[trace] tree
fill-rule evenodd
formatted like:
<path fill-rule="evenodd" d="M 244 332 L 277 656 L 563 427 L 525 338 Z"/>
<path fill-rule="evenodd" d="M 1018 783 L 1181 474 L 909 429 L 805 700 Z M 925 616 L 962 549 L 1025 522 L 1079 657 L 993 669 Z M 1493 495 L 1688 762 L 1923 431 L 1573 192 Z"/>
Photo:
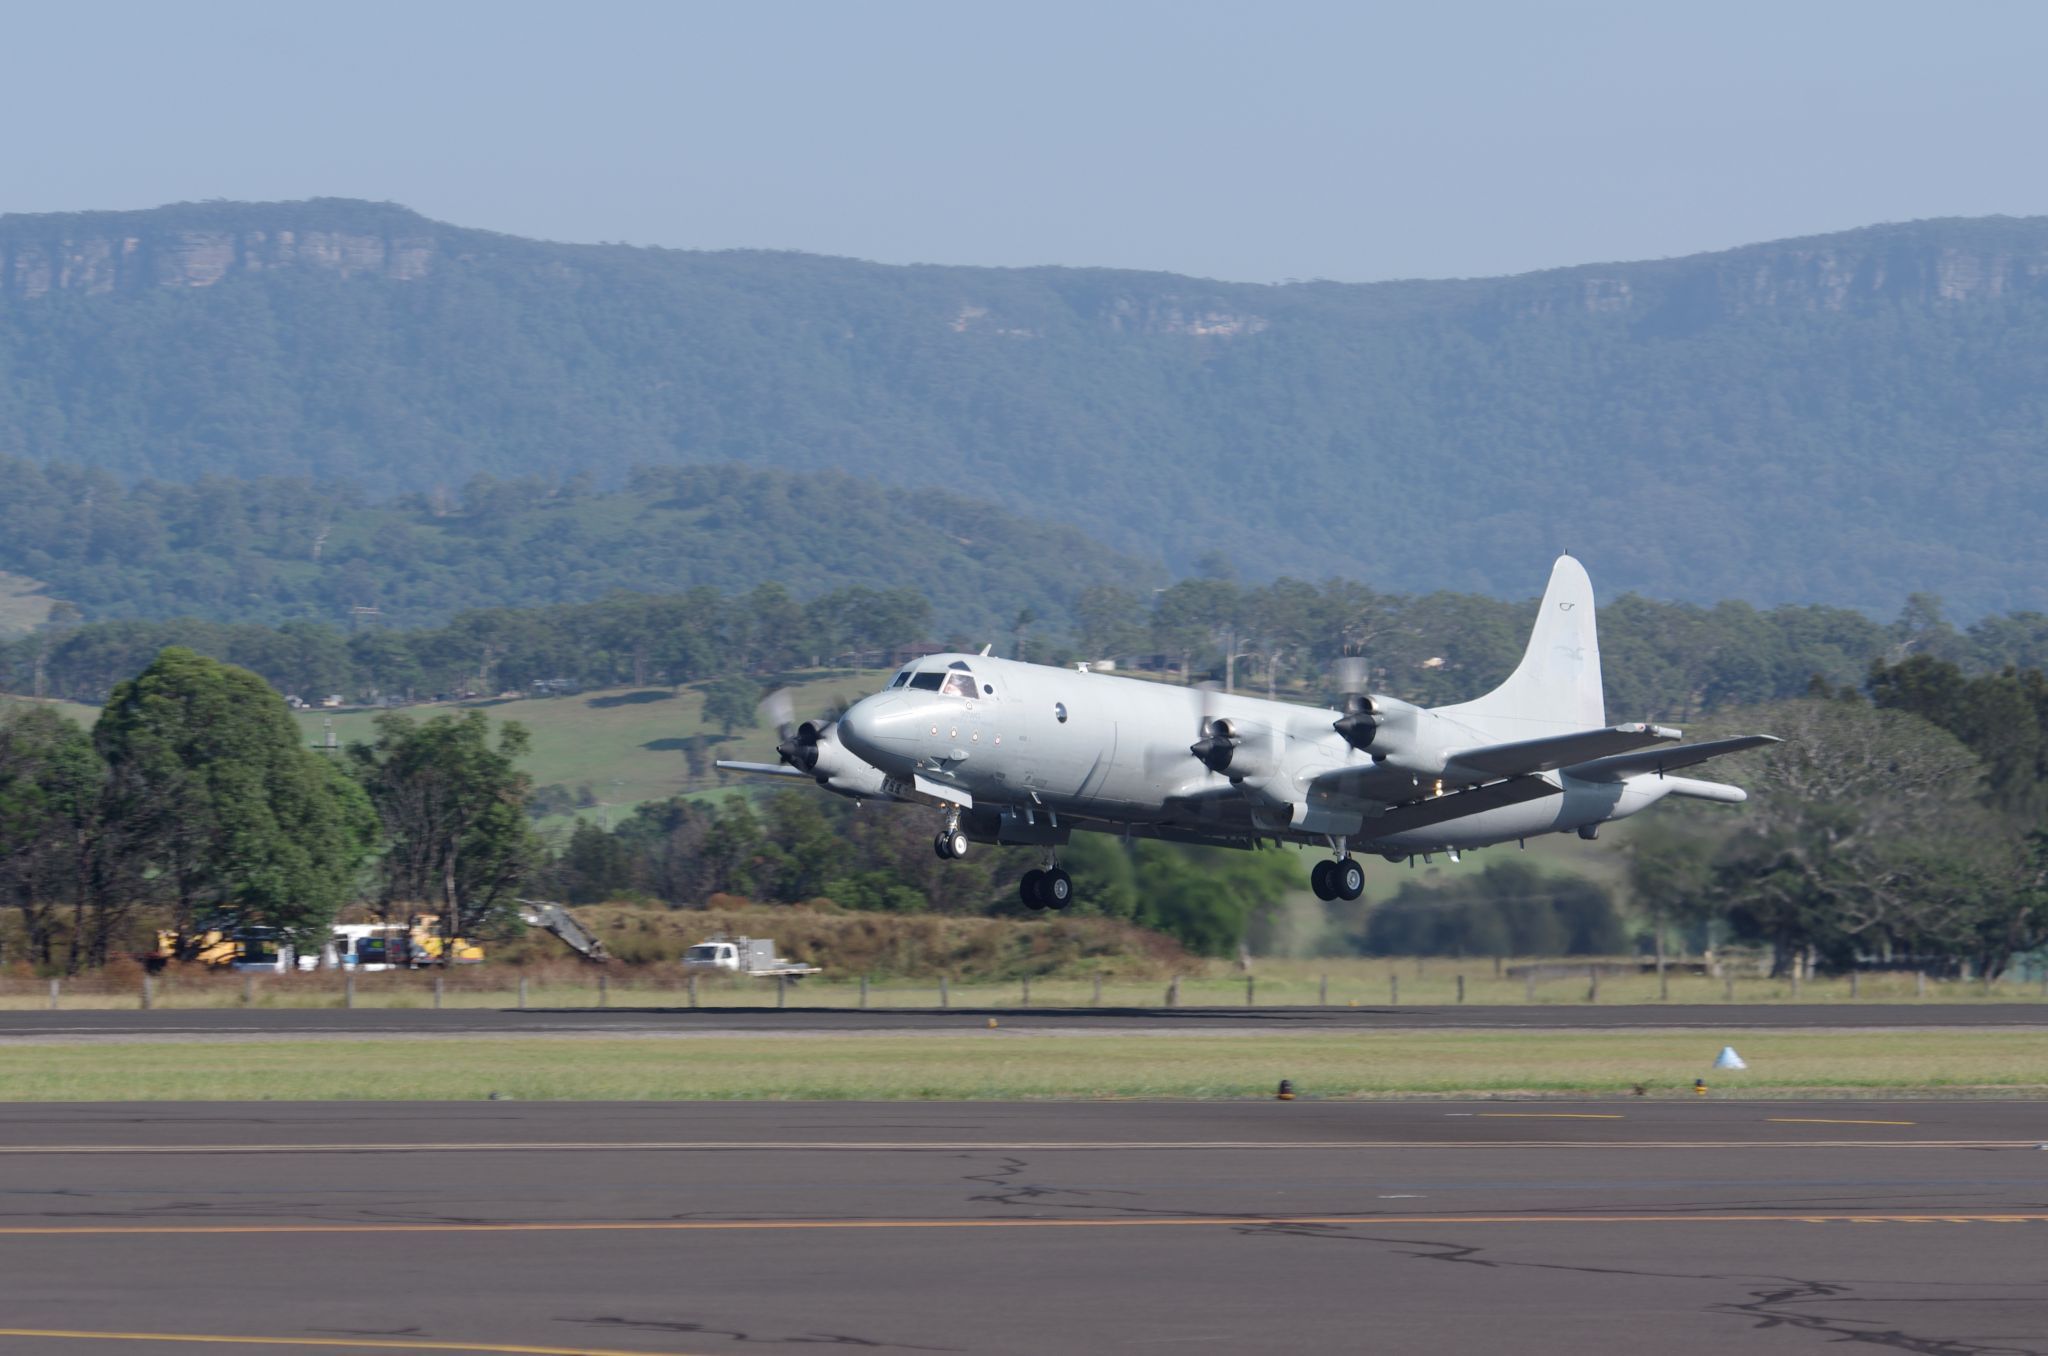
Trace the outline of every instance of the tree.
<path fill-rule="evenodd" d="M 108 768 L 106 814 L 136 871 L 130 885 L 165 897 L 181 930 L 214 913 L 230 913 L 238 923 L 276 926 L 305 941 L 322 932 L 354 891 L 358 871 L 374 842 L 375 820 L 361 791 L 319 755 L 305 748 L 283 700 L 254 674 L 172 647 L 135 678 L 118 686 L 93 735 Z M 105 959 L 105 930 L 93 942 L 93 960 Z"/>
<path fill-rule="evenodd" d="M 717 726 L 725 737 L 730 738 L 736 729 L 754 727 L 757 722 L 757 708 L 761 699 L 760 686 L 744 675 L 730 674 L 704 685 L 703 721 Z"/>
<path fill-rule="evenodd" d="M 427 905 L 439 914 L 448 936 L 475 935 L 500 923 L 520 885 L 539 862 L 539 845 L 523 813 L 531 781 L 516 765 L 530 744 L 526 728 L 513 721 L 502 722 L 494 744 L 484 712 L 472 710 L 418 721 L 395 713 L 377 717 L 375 741 L 348 747 L 350 763 L 374 805 L 389 844 L 382 860 L 381 904 L 388 914 L 403 905 Z"/>
<path fill-rule="evenodd" d="M 55 964 L 55 944 L 66 904 L 72 912 L 72 969 L 82 958 L 77 940 L 86 934 L 85 915 L 96 901 L 103 822 L 100 812 L 106 769 L 85 729 L 46 707 L 0 710 L 0 891 L 19 912 L 31 962 L 45 967 Z"/>

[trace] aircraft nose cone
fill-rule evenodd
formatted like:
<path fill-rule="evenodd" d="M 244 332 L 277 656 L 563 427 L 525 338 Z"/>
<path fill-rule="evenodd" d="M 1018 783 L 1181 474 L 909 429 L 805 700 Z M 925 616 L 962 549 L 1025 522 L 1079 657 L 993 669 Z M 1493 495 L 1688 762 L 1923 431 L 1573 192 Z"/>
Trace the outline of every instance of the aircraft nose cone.
<path fill-rule="evenodd" d="M 843 744 L 858 757 L 883 771 L 901 775 L 907 773 L 916 760 L 917 714 L 900 695 L 889 693 L 866 698 L 854 704 L 841 718 L 838 733 Z"/>

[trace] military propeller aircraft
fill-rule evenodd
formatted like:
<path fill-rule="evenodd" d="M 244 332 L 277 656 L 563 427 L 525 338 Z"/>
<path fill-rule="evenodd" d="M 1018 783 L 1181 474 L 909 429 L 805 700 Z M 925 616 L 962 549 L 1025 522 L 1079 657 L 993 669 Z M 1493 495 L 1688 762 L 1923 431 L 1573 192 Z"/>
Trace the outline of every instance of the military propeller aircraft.
<path fill-rule="evenodd" d="M 1032 908 L 1065 908 L 1074 886 L 1056 856 L 1076 830 L 1239 848 L 1291 842 L 1328 848 L 1311 872 L 1311 888 L 1324 900 L 1359 898 L 1365 881 L 1355 850 L 1399 860 L 1567 831 L 1591 840 L 1600 824 L 1634 814 L 1670 795 L 1734 804 L 1747 799 L 1739 787 L 1674 775 L 1705 760 L 1777 741 L 1761 734 L 1684 745 L 1680 730 L 1648 723 L 1607 724 L 1590 579 L 1576 558 L 1556 560 L 1526 651 L 1507 681 L 1474 701 L 1431 709 L 1357 689 L 1332 709 L 995 658 L 987 654 L 938 654 L 906 665 L 885 689 L 855 703 L 836 720 L 790 724 L 785 695 L 778 764 L 719 761 L 721 769 L 811 780 L 837 795 L 927 804 L 941 817 L 933 848 L 942 859 L 965 857 L 971 842 L 1044 848 L 1044 865 L 1025 873 L 1019 893 Z"/>

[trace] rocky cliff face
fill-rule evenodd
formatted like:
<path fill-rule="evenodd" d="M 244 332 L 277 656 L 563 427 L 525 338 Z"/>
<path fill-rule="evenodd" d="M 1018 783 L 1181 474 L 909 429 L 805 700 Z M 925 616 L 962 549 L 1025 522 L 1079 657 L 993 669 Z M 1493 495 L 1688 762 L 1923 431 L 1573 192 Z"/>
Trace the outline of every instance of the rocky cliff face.
<path fill-rule="evenodd" d="M 0 236 L 0 295 L 27 300 L 60 290 L 100 294 L 151 287 L 203 288 L 239 273 L 292 268 L 304 268 L 405 281 L 425 276 L 435 259 L 438 244 L 430 233 L 361 233 L 337 230 L 186 229 L 121 233 Z"/>

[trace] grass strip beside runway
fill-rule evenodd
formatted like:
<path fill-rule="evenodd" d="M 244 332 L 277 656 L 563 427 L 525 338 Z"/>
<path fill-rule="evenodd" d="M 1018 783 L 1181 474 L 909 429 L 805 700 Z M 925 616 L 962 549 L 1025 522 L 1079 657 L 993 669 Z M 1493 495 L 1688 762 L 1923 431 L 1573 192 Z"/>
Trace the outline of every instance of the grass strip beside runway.
<path fill-rule="evenodd" d="M 529 1100 L 920 1100 L 1270 1097 L 1282 1077 L 1306 1097 L 1348 1098 L 1403 1095 L 1624 1094 L 1639 1084 L 1651 1095 L 1689 1095 L 1693 1079 L 1705 1077 L 1717 1097 L 1978 1091 L 2015 1095 L 2048 1094 L 2048 1043 L 2037 1033 L 2001 1030 L 1745 1032 L 1734 1037 L 1751 1069 L 1717 1073 L 1708 1067 L 1725 1039 L 1713 1032 L 1434 1032 L 1144 1036 L 1019 1033 L 998 1028 L 929 1034 L 445 1040 L 429 1038 L 24 1044 L 0 1047 L 0 1098 L 15 1101 L 184 1100 L 455 1100 L 501 1096 Z"/>

